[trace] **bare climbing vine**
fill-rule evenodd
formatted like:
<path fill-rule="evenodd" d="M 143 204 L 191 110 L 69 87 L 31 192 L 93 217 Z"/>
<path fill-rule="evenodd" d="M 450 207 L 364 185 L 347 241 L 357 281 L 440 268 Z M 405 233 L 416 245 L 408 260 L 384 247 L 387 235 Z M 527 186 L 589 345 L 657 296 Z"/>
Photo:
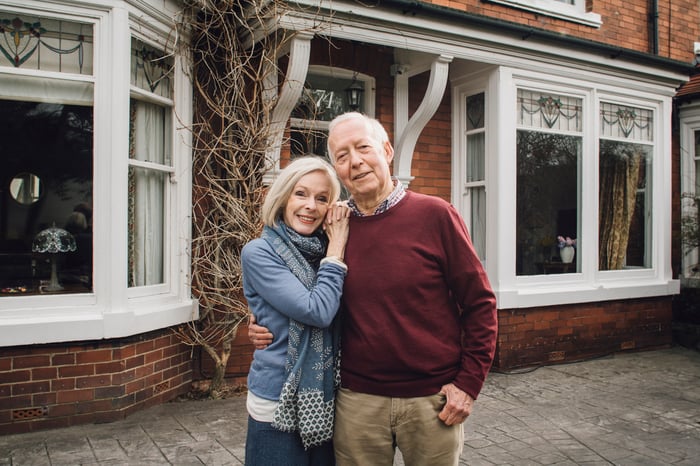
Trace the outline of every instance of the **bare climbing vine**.
<path fill-rule="evenodd" d="M 200 346 L 214 360 L 215 368 L 209 395 L 216 398 L 223 386 L 226 368 L 238 326 L 248 318 L 248 308 L 243 296 L 240 256 L 241 247 L 260 233 L 260 207 L 264 197 L 263 174 L 271 167 L 266 155 L 270 141 L 270 117 L 274 99 L 266 98 L 265 84 L 270 82 L 266 73 L 280 73 L 277 61 L 286 40 L 284 31 L 274 30 L 281 6 L 277 1 L 238 1 L 190 0 L 180 24 L 189 37 L 186 53 L 191 57 L 194 92 L 194 121 L 191 129 L 193 145 L 192 293 L 199 300 L 200 319 L 180 327 L 176 333 L 187 345 Z"/>

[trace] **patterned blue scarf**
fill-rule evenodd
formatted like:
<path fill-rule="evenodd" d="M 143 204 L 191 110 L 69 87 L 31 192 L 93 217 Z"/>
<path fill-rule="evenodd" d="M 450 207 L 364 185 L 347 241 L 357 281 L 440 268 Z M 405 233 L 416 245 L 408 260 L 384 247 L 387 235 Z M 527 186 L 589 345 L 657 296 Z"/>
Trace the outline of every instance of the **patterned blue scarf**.
<path fill-rule="evenodd" d="M 339 380 L 338 364 L 339 360 L 339 337 L 338 326 L 335 321 L 328 329 L 322 329 L 309 326 L 290 318 L 286 365 L 287 375 L 274 416 L 272 426 L 286 432 L 298 431 L 305 449 L 320 445 L 331 439 L 333 434 L 335 393 Z M 307 289 L 312 289 L 316 282 L 316 276 L 320 260 L 324 257 L 327 245 L 325 235 L 302 236 L 281 222 L 277 228 L 265 227 L 261 236 L 268 242 Z"/>

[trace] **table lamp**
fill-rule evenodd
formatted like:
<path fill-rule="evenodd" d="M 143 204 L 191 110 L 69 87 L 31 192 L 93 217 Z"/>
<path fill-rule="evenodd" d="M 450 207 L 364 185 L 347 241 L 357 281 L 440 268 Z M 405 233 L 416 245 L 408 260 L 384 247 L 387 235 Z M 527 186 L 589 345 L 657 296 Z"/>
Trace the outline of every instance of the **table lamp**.
<path fill-rule="evenodd" d="M 57 264 L 57 253 L 74 252 L 77 248 L 75 239 L 73 235 L 67 231 L 61 228 L 57 228 L 55 224 L 51 227 L 40 231 L 34 238 L 32 245 L 32 251 L 40 253 L 49 253 L 51 258 L 51 278 L 49 284 L 43 288 L 47 292 L 64 290 L 58 281 Z"/>

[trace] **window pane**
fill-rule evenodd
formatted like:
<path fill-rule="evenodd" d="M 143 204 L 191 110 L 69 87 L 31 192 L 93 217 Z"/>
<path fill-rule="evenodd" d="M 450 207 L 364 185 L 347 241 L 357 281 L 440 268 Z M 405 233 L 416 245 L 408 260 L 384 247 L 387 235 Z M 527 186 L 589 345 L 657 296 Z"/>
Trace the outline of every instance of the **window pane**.
<path fill-rule="evenodd" d="M 544 273 L 555 273 L 572 272 L 578 269 L 579 263 L 575 255 L 572 265 L 562 263 L 556 242 L 558 236 L 576 239 L 580 221 L 580 211 L 578 207 L 579 179 L 579 163 L 581 155 L 581 137 L 521 130 L 517 132 L 517 163 L 516 270 L 518 275 L 532 275 Z"/>
<path fill-rule="evenodd" d="M 89 292 L 92 287 L 92 234 L 93 112 L 91 107 L 56 103 L 0 100 L 0 150 L 3 165 L 0 175 L 0 295 L 66 292 Z M 54 227 L 61 229 L 45 231 Z"/>
<path fill-rule="evenodd" d="M 18 16 L 12 13 L 0 12 L 0 66 L 13 66 L 18 68 L 81 74 L 92 75 L 92 25 L 30 16 Z"/>
<path fill-rule="evenodd" d="M 524 127 L 553 130 L 561 132 L 582 132 L 582 102 L 579 98 L 519 89 L 518 94 L 518 125 Z"/>
<path fill-rule="evenodd" d="M 165 214 L 166 187 L 169 182 L 169 173 L 155 168 L 131 166 L 129 170 L 128 217 L 129 261 L 128 282 L 129 286 L 143 286 L 163 283 Z M 139 161 L 149 162 L 167 166 L 171 165 L 170 142 L 169 108 L 138 101 L 132 99 L 131 104 L 130 139 L 130 158 Z"/>
<path fill-rule="evenodd" d="M 485 110 L 484 93 L 480 93 L 467 97 L 467 131 L 483 128 L 484 124 Z"/>
<path fill-rule="evenodd" d="M 600 123 L 601 137 L 606 138 L 616 138 L 639 141 L 640 142 L 649 142 L 653 141 L 653 115 L 651 110 L 629 107 L 605 102 L 601 102 Z"/>
<path fill-rule="evenodd" d="M 326 76 L 309 74 L 301 97 L 299 103 L 292 113 L 292 118 L 298 118 L 308 120 L 330 121 L 337 116 L 349 110 L 349 106 L 345 89 L 349 87 L 352 82 L 352 79 L 333 78 Z M 355 84 L 364 88 L 364 82 L 356 80 Z"/>
<path fill-rule="evenodd" d="M 517 132 L 517 199 L 516 230 L 516 274 L 521 275 L 576 272 L 580 267 L 578 248 L 572 262 L 562 261 L 557 237 L 570 238 L 580 248 L 579 234 L 581 213 L 579 203 L 583 116 L 581 99 L 575 97 L 518 89 L 518 124 L 521 129 Z"/>
<path fill-rule="evenodd" d="M 172 99 L 173 95 L 173 85 L 172 80 L 173 60 L 172 56 L 168 56 L 163 52 L 143 43 L 139 39 L 132 38 L 131 63 L 131 84 L 143 90 L 150 92 L 159 96 Z"/>
<path fill-rule="evenodd" d="M 467 182 L 483 181 L 485 177 L 485 134 L 484 132 L 467 136 L 467 169 L 466 178 Z"/>
<path fill-rule="evenodd" d="M 650 267 L 647 250 L 649 244 L 651 213 L 648 198 L 650 184 L 648 167 L 651 159 L 651 149 L 644 145 L 624 142 L 601 140 L 600 145 L 599 189 L 600 203 L 599 239 L 600 243 L 599 270 L 616 270 L 632 267 Z"/>
<path fill-rule="evenodd" d="M 315 129 L 304 129 L 300 128 L 290 130 L 290 141 L 292 158 L 304 155 L 315 155 L 323 157 L 330 161 L 327 149 L 327 132 Z"/>
<path fill-rule="evenodd" d="M 486 194 L 484 186 L 470 189 L 470 206 L 471 210 L 470 227 L 469 231 L 473 244 L 478 255 L 481 260 L 485 260 L 486 256 L 485 240 L 486 234 Z"/>
<path fill-rule="evenodd" d="M 153 170 L 148 170 L 132 166 L 129 170 L 129 219 L 128 228 L 129 270 L 128 283 L 130 287 L 151 285 L 163 283 L 164 215 L 164 189 L 167 178 L 167 174 Z"/>
<path fill-rule="evenodd" d="M 131 100 L 131 139 L 130 158 L 141 161 L 149 162 L 168 166 L 172 166 L 171 145 L 171 129 L 170 108 L 138 101 Z"/>

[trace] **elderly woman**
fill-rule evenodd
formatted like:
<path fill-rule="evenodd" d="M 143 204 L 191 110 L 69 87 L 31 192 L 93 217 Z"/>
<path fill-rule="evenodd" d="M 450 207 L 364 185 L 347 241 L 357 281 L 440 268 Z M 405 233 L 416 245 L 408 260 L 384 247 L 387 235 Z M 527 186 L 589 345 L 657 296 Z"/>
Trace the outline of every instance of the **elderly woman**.
<path fill-rule="evenodd" d="M 348 232 L 349 209 L 337 203 L 340 191 L 339 182 L 333 169 L 328 163 L 317 157 L 304 157 L 293 160 L 281 173 L 271 186 L 262 208 L 263 231 L 261 236 L 247 244 L 242 251 L 243 284 L 245 296 L 256 321 L 271 330 L 277 337 L 269 347 L 255 351 L 249 375 L 247 406 L 249 415 L 245 465 L 331 465 L 335 464 L 332 443 L 334 416 L 334 403 L 337 375 L 338 334 L 335 322 L 347 268 L 343 261 Z"/>

